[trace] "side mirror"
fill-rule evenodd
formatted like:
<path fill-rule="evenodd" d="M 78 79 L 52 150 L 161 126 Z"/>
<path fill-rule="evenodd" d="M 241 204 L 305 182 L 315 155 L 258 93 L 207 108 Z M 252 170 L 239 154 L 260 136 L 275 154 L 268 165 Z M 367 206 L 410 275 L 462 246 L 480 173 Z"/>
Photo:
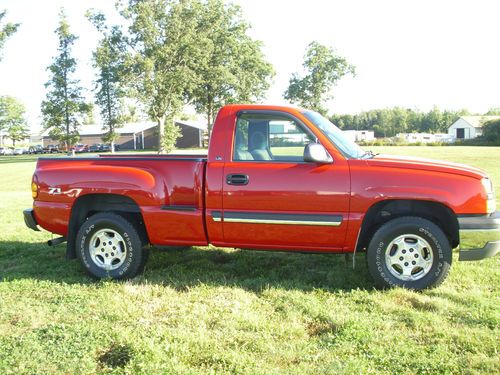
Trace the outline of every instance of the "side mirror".
<path fill-rule="evenodd" d="M 325 163 L 332 163 L 333 161 L 332 157 L 328 153 L 326 149 L 321 144 L 317 143 L 310 143 L 305 146 L 304 152 L 304 162 Z"/>

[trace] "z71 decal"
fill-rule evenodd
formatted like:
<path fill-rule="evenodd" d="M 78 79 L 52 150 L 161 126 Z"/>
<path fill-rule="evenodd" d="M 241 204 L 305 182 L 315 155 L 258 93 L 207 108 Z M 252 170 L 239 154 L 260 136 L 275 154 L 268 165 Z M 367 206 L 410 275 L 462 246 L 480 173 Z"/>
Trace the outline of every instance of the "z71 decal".
<path fill-rule="evenodd" d="M 48 190 L 49 190 L 49 194 L 53 195 L 57 195 L 62 193 L 61 188 L 57 187 L 49 187 Z"/>

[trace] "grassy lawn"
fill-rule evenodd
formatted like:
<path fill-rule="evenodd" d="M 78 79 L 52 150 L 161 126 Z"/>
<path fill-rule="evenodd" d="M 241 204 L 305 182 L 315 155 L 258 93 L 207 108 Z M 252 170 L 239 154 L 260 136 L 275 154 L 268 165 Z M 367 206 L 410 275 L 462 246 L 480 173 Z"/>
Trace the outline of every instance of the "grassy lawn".
<path fill-rule="evenodd" d="M 499 373 L 500 302 L 499 281 L 500 258 L 459 264 L 456 253 L 450 276 L 440 288 L 420 293 L 403 290 L 378 291 L 373 289 L 364 264 L 364 255 L 358 255 L 354 272 L 343 256 L 241 251 L 236 249 L 199 248 L 163 250 L 152 249 L 144 275 L 128 282 L 94 281 L 85 275 L 76 260 L 64 260 L 64 244 L 51 248 L 43 243 L 52 236 L 45 232 L 34 232 L 24 227 L 21 210 L 31 206 L 30 181 L 35 164 L 29 157 L 18 157 L 18 162 L 0 160 L 0 374 L 62 373 L 66 374 L 115 373 L 199 374 L 216 373 L 278 374 L 367 373 Z M 500 197 L 500 148 L 458 147 L 372 147 L 374 152 L 403 154 L 442 159 L 474 165 L 489 171 Z M 464 235 L 463 243 L 469 246 L 481 246 L 488 233 Z"/>

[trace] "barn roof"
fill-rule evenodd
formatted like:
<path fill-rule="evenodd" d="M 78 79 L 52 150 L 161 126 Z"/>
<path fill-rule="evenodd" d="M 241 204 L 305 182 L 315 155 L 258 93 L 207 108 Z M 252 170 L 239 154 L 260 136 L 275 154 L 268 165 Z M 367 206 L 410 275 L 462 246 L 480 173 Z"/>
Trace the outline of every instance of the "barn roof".
<path fill-rule="evenodd" d="M 129 123 L 125 124 L 121 127 L 116 129 L 116 133 L 121 134 L 128 134 L 139 133 L 148 129 L 155 127 L 157 124 L 154 122 L 141 122 L 139 123 Z M 100 124 L 89 124 L 87 125 L 83 125 L 79 127 L 79 133 L 81 136 L 92 135 L 103 135 L 105 132 Z M 181 125 L 188 126 L 203 130 L 207 130 L 207 125 L 201 122 L 189 121 L 184 121 L 178 120 L 175 124 Z M 49 130 L 47 130 L 42 133 L 42 136 L 49 136 Z"/>
<path fill-rule="evenodd" d="M 500 116 L 461 116 L 460 119 L 462 119 L 468 123 L 472 126 L 476 128 L 480 128 L 487 122 L 491 120 L 493 120 L 500 119 Z"/>
<path fill-rule="evenodd" d="M 176 120 L 176 124 L 179 125 L 183 125 L 196 128 L 202 130 L 206 130 L 207 128 L 207 123 L 203 121 L 199 121 L 181 120 Z"/>

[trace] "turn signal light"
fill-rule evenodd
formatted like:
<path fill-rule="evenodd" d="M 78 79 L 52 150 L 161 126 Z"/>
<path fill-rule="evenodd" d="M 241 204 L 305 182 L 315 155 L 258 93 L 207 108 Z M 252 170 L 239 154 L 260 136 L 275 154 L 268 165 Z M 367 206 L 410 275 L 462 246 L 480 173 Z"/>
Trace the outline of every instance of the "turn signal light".
<path fill-rule="evenodd" d="M 37 183 L 36 182 L 36 178 L 34 177 L 32 182 L 31 185 L 32 197 L 33 199 L 37 198 L 38 194 L 38 190 L 39 188 Z"/>

